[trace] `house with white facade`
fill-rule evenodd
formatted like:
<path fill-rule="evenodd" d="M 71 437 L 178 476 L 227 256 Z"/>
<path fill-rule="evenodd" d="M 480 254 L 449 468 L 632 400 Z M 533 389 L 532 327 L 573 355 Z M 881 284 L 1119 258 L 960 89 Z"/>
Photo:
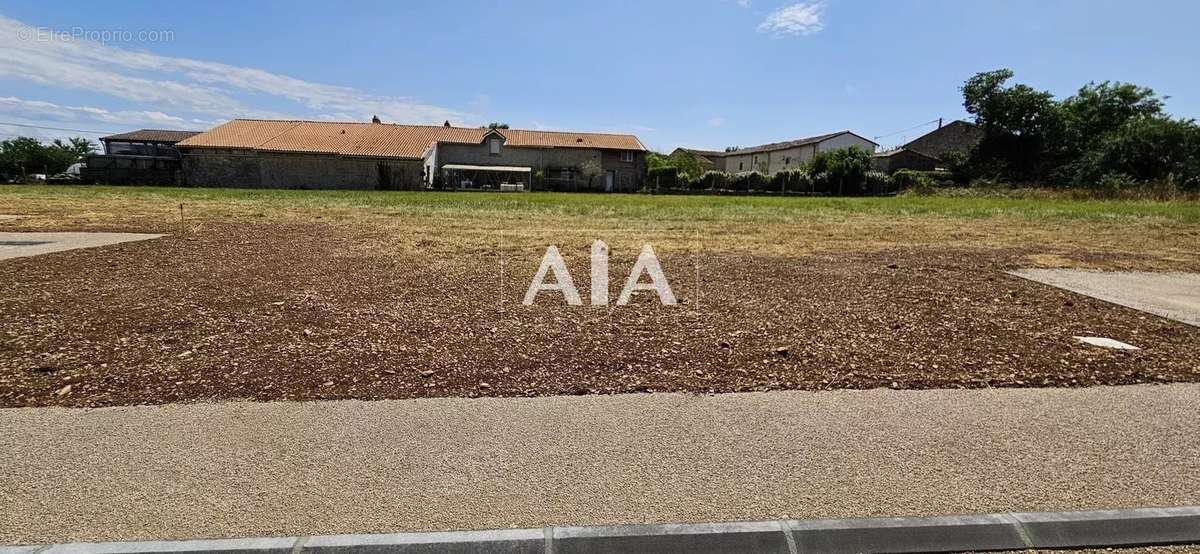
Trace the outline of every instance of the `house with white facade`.
<path fill-rule="evenodd" d="M 868 153 L 874 153 L 878 146 L 875 142 L 850 131 L 846 130 L 838 132 L 793 140 L 737 149 L 725 152 L 699 150 L 679 148 L 676 152 L 682 151 L 697 156 L 706 168 L 735 174 L 756 171 L 769 176 L 780 171 L 799 168 L 814 157 L 819 152 L 855 146 L 865 149 Z"/>

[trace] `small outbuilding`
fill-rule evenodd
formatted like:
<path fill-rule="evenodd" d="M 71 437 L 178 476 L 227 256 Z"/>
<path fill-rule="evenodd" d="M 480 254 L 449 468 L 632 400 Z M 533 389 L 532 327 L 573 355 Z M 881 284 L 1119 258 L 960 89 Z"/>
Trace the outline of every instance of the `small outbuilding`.
<path fill-rule="evenodd" d="M 85 155 L 83 166 L 79 170 L 80 181 L 108 184 L 174 185 L 180 183 L 181 156 L 176 144 L 201 132 L 197 131 L 142 129 L 136 131 L 100 137 L 105 153 Z"/>
<path fill-rule="evenodd" d="M 939 160 L 926 154 L 906 148 L 898 148 L 890 151 L 875 154 L 872 158 L 874 169 L 889 174 L 902 169 L 910 169 L 920 171 L 931 171 L 937 168 Z"/>

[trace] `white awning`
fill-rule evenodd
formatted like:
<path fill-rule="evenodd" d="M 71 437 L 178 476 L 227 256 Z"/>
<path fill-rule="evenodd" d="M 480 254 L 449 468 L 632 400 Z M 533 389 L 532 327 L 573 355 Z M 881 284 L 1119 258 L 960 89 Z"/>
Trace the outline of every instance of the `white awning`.
<path fill-rule="evenodd" d="M 510 172 L 531 172 L 531 167 L 507 166 L 485 166 L 475 165 L 453 164 L 442 165 L 442 169 L 451 170 L 472 170 L 487 171 Z"/>

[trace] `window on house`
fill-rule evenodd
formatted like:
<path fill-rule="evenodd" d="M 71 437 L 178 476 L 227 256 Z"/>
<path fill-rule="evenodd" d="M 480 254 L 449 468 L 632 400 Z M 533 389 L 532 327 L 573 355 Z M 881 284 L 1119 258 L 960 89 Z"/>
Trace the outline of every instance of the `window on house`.
<path fill-rule="evenodd" d="M 622 162 L 634 162 L 634 156 L 632 151 L 622 151 L 620 158 Z"/>
<path fill-rule="evenodd" d="M 738 167 L 739 171 L 743 170 L 743 162 L 741 162 L 739 161 Z"/>
<path fill-rule="evenodd" d="M 489 140 L 490 154 L 493 155 L 500 155 L 501 143 L 502 141 L 498 138 L 493 138 Z"/>
<path fill-rule="evenodd" d="M 790 165 L 791 159 L 790 157 L 785 157 L 784 161 L 784 165 Z"/>

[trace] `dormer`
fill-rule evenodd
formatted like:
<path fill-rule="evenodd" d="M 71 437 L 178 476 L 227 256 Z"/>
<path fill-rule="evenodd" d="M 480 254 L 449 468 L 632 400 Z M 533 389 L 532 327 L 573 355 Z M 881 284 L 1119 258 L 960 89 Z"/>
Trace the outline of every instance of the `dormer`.
<path fill-rule="evenodd" d="M 490 129 L 483 137 L 483 144 L 487 146 L 488 154 L 494 156 L 500 156 L 503 145 L 506 141 L 506 137 L 497 129 Z"/>

